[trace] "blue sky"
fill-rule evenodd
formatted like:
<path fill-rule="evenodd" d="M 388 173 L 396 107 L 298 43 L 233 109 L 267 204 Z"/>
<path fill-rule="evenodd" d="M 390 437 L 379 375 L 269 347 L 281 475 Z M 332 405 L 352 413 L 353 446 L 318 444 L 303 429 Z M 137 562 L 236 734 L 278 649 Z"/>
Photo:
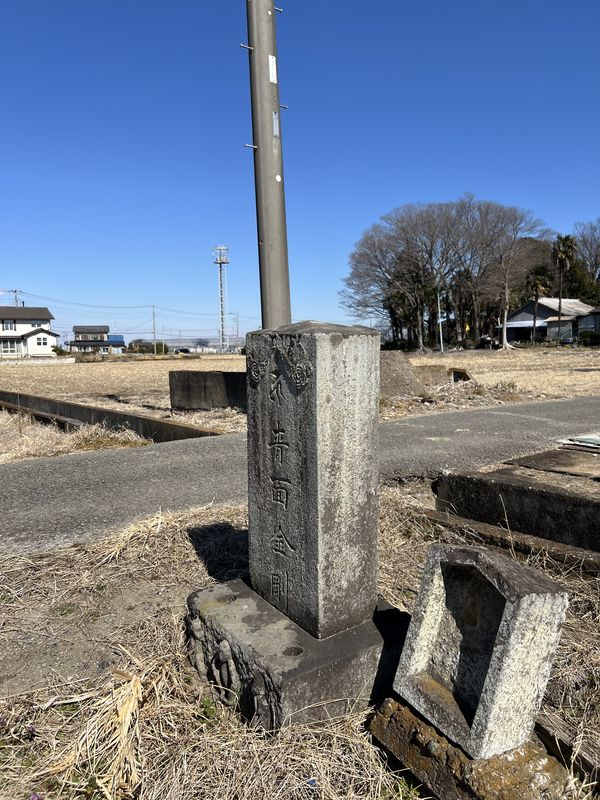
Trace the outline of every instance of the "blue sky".
<path fill-rule="evenodd" d="M 238 47 L 246 38 L 245 0 L 1 0 L 0 11 L 0 286 L 67 302 L 49 302 L 61 331 L 74 323 L 106 322 L 117 330 L 148 332 L 149 309 L 108 309 L 101 306 L 161 306 L 178 312 L 158 311 L 158 330 L 216 331 L 217 281 L 210 248 L 222 242 L 230 245 L 229 310 L 240 314 L 242 330 L 260 324 L 252 156 L 243 144 L 251 141 L 247 53 Z M 281 100 L 290 106 L 283 119 L 293 317 L 345 321 L 338 297 L 354 242 L 379 216 L 404 203 L 449 200 L 469 191 L 483 198 L 530 208 L 552 228 L 568 233 L 575 222 L 600 216 L 600 130 L 598 45 L 600 5 L 592 0 L 557 1 L 391 0 L 281 0 L 285 12 L 278 16 Z"/>

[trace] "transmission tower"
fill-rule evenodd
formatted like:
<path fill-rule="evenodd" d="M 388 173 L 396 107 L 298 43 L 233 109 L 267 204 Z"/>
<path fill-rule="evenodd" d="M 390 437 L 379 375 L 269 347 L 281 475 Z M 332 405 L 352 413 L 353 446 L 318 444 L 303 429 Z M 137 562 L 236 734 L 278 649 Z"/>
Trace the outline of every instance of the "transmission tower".
<path fill-rule="evenodd" d="M 226 265 L 230 263 L 229 255 L 230 251 L 227 246 L 216 246 L 213 251 L 213 263 L 218 266 L 219 286 L 220 327 L 219 340 L 221 353 L 225 352 L 229 349 L 229 345 L 227 331 L 227 300 Z"/>

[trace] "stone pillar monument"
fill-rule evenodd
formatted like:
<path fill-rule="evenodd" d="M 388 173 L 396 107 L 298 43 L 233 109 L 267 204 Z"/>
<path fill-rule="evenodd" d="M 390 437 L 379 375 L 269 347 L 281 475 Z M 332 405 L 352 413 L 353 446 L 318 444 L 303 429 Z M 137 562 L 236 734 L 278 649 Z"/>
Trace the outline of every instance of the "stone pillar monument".
<path fill-rule="evenodd" d="M 377 451 L 379 404 L 379 336 L 370 329 L 305 322 L 247 336 L 248 378 L 249 543 L 251 580 L 254 590 L 315 637 L 324 638 L 370 619 L 376 604 L 378 505 L 377 501 L 378 467 Z"/>
<path fill-rule="evenodd" d="M 191 659 L 247 717 L 268 730 L 275 730 L 290 720 L 313 721 L 375 702 L 390 691 L 400 652 L 399 640 L 408 625 L 402 613 L 377 600 L 377 523 L 379 363 L 379 336 L 372 329 L 305 322 L 247 335 L 250 586 L 239 580 L 195 593 L 188 599 Z"/>

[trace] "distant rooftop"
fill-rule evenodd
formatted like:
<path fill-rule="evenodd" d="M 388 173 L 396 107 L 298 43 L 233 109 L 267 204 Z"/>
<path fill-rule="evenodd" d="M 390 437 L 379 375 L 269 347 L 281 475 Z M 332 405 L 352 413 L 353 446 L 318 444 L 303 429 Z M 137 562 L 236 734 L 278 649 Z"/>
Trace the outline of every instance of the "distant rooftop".
<path fill-rule="evenodd" d="M 90 326 L 73 326 L 73 333 L 87 333 L 89 334 L 96 333 L 109 334 L 110 326 L 100 325 L 92 325 Z"/>
<path fill-rule="evenodd" d="M 0 319 L 33 321 L 42 320 L 46 321 L 53 320 L 54 316 L 50 312 L 48 308 L 44 307 L 1 306 L 0 307 Z"/>
<path fill-rule="evenodd" d="M 593 306 L 586 304 L 575 298 L 562 298 L 562 314 L 564 317 L 569 316 L 577 316 L 590 313 L 593 309 Z M 547 297 L 539 299 L 539 304 L 558 312 L 559 304 L 559 298 Z"/>

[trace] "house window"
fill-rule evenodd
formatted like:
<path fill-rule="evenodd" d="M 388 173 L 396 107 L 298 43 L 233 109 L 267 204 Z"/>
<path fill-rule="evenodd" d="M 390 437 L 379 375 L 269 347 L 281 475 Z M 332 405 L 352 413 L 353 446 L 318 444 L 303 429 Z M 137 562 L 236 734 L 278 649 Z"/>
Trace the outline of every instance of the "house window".
<path fill-rule="evenodd" d="M 18 340 L 10 339 L 4 339 L 0 341 L 0 353 L 5 354 L 13 354 L 18 352 Z"/>
<path fill-rule="evenodd" d="M 10 331 L 15 330 L 15 321 L 13 320 L 4 320 L 2 324 L 2 329 L 6 331 Z"/>
<path fill-rule="evenodd" d="M 38 328 L 43 326 L 43 322 L 39 321 L 31 321 L 31 327 L 34 328 Z"/>
<path fill-rule="evenodd" d="M 37 346 L 47 346 L 49 340 L 45 337 L 38 336 L 37 339 Z"/>

